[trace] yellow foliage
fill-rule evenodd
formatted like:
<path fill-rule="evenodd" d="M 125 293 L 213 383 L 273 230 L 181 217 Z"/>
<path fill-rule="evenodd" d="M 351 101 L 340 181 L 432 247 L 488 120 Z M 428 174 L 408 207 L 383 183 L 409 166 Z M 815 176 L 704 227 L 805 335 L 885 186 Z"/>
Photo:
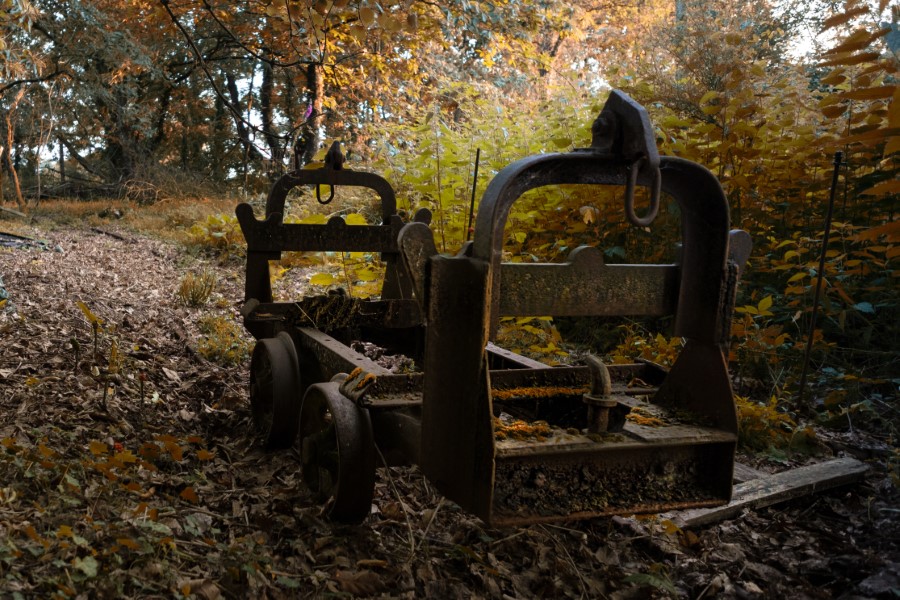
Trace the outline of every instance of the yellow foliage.
<path fill-rule="evenodd" d="M 198 352 L 208 360 L 224 365 L 234 365 L 240 363 L 249 355 L 251 344 L 245 339 L 243 331 L 235 322 L 220 316 L 206 316 L 200 320 L 199 327 L 203 336 L 198 346 Z"/>
<path fill-rule="evenodd" d="M 240 227 L 235 216 L 227 214 L 214 214 L 208 216 L 205 220 L 195 223 L 187 232 L 189 244 L 207 250 L 226 253 L 243 248 L 244 240 Z"/>
<path fill-rule="evenodd" d="M 616 364 L 624 364 L 633 362 L 635 358 L 641 358 L 665 366 L 671 366 L 677 358 L 682 345 L 681 337 L 667 338 L 659 333 L 654 337 L 644 336 L 642 332 L 638 332 L 631 328 L 627 328 L 627 334 L 625 340 L 617 346 L 612 355 L 612 361 Z"/>
<path fill-rule="evenodd" d="M 181 281 L 177 294 L 178 298 L 185 304 L 192 307 L 197 307 L 201 306 L 207 302 L 215 287 L 217 280 L 215 273 L 208 270 L 203 270 L 198 273 L 188 272 Z"/>
<path fill-rule="evenodd" d="M 764 451 L 771 448 L 780 449 L 788 448 L 791 444 L 794 433 L 797 425 L 789 415 L 778 410 L 778 399 L 773 395 L 767 403 L 759 403 L 741 396 L 735 397 L 738 414 L 739 442 L 743 447 L 757 451 Z"/>

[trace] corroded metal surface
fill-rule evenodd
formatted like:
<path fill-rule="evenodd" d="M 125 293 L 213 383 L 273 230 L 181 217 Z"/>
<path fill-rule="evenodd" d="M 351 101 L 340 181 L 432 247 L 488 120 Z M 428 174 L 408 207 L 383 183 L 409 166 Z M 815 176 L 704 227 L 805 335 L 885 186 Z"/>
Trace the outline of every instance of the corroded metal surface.
<path fill-rule="evenodd" d="M 304 481 L 325 505 L 328 516 L 338 521 L 360 522 L 369 514 L 374 490 L 375 468 L 374 438 L 369 412 L 357 406 L 340 392 L 340 380 L 327 383 L 313 385 L 307 391 L 303 399 L 298 440 Z"/>
<path fill-rule="evenodd" d="M 340 160 L 333 158 L 323 168 L 298 170 L 285 175 L 275 183 L 267 199 L 265 215 L 262 220 L 255 218 L 251 205 L 242 202 L 236 209 L 236 215 L 247 244 L 247 259 L 245 289 L 245 300 L 255 299 L 263 304 L 273 302 L 268 268 L 270 261 L 279 260 L 283 251 L 317 251 L 380 252 L 385 263 L 386 272 L 381 293 L 383 299 L 412 298 L 411 283 L 406 269 L 399 261 L 397 236 L 404 223 L 397 212 L 395 193 L 389 183 L 377 174 L 343 168 L 342 156 Z M 303 185 L 329 186 L 332 195 L 336 186 L 371 188 L 381 200 L 382 223 L 377 225 L 347 225 L 341 216 L 332 217 L 325 225 L 285 223 L 283 211 L 287 195 L 293 189 Z M 247 328 L 258 338 L 271 336 L 273 329 L 258 323 L 246 323 Z M 423 208 L 415 214 L 412 221 L 427 224 L 431 219 L 431 213 Z M 333 157 L 340 154 L 339 146 L 328 152 Z"/>
<path fill-rule="evenodd" d="M 573 251 L 565 263 L 528 264 L 510 263 L 502 265 L 499 284 L 502 291 L 499 304 L 499 312 L 505 316 L 538 316 L 550 314 L 557 316 L 604 316 L 628 314 L 634 316 L 658 316 L 671 314 L 674 310 L 677 298 L 679 269 L 678 265 L 605 265 L 601 251 L 595 247 L 583 246 Z"/>
<path fill-rule="evenodd" d="M 593 147 L 570 153 L 534 156 L 512 163 L 491 181 L 479 207 L 473 244 L 454 257 L 437 255 L 427 228 L 410 224 L 400 232 L 400 247 L 408 267 L 414 266 L 426 327 L 422 417 L 422 469 L 441 492 L 490 523 L 519 523 L 728 502 L 737 428 L 734 404 L 721 346 L 733 290 L 728 259 L 728 204 L 717 181 L 708 170 L 692 162 L 670 157 L 658 158 L 660 178 L 651 168 L 635 173 L 635 155 L 646 151 L 649 133 L 638 140 L 625 140 L 629 119 L 613 110 L 603 112 L 606 122 L 597 129 Z M 683 245 L 679 265 L 606 266 L 596 249 L 580 249 L 564 264 L 501 264 L 503 233 L 512 203 L 528 190 L 559 184 L 625 185 L 633 175 L 639 185 L 660 187 L 677 201 L 682 217 Z M 612 394 L 612 386 L 599 385 L 586 369 L 542 369 L 524 365 L 506 371 L 489 368 L 485 348 L 495 336 L 501 315 L 663 315 L 674 314 L 676 334 L 687 339 L 682 354 L 650 398 L 658 416 L 635 414 L 635 423 L 624 424 L 624 416 L 636 401 L 633 396 Z M 490 420 L 500 406 L 514 410 L 524 407 L 573 432 L 551 442 L 518 442 L 514 447 L 489 435 Z M 622 95 L 616 93 L 610 102 L 622 103 Z M 621 433 L 607 432 L 612 421 Z"/>
<path fill-rule="evenodd" d="M 277 336 L 260 340 L 254 348 L 250 369 L 250 400 L 253 418 L 256 426 L 265 437 L 265 446 L 272 449 L 290 447 L 296 437 L 302 392 L 296 351 L 291 338 L 287 333 L 281 332 Z"/>

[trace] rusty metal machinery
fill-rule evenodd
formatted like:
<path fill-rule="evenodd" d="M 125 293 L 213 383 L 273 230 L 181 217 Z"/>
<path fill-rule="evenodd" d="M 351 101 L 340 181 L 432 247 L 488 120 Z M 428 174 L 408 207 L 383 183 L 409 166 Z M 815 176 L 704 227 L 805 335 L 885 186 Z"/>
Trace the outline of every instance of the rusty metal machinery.
<path fill-rule="evenodd" d="M 296 443 L 301 455 L 303 477 L 334 519 L 360 522 L 370 510 L 377 454 L 416 463 L 445 496 L 490 524 L 506 525 L 716 505 L 729 501 L 738 426 L 724 352 L 739 267 L 749 250 L 747 234 L 729 232 L 728 203 L 710 171 L 692 162 L 658 155 L 645 109 L 615 90 L 595 123 L 591 147 L 572 152 L 532 156 L 509 165 L 494 178 L 481 200 L 473 240 L 456 257 L 438 254 L 426 213 L 407 225 L 400 222 L 389 185 L 377 176 L 334 168 L 292 172 L 274 186 L 263 222 L 255 219 L 249 206 L 238 207 L 238 217 L 248 243 L 245 325 L 259 339 L 251 367 L 251 399 L 254 415 L 272 447 Z M 503 233 L 511 205 L 527 190 L 564 184 L 625 186 L 625 217 L 642 227 L 653 220 L 661 192 L 678 202 L 682 219 L 682 251 L 678 265 L 605 265 L 599 249 L 580 247 L 562 264 L 504 264 L 501 259 Z M 344 313 L 361 332 L 397 341 L 401 351 L 416 359 L 421 372 L 396 374 L 349 347 L 346 339 L 306 319 L 312 298 L 290 303 L 272 303 L 267 264 L 285 250 L 365 250 L 382 252 L 388 267 L 381 301 L 342 300 Z M 648 362 L 607 366 L 590 356 L 584 366 L 549 367 L 494 344 L 500 316 L 674 316 L 675 332 L 685 345 L 670 371 Z M 333 222 L 323 226 L 284 225 L 281 218 L 286 190 L 303 184 L 367 185 L 381 194 L 384 225 L 362 227 Z M 637 186 L 649 187 L 652 205 L 645 216 L 636 216 L 634 197 Z M 526 435 L 514 435 L 509 414 L 541 425 Z"/>

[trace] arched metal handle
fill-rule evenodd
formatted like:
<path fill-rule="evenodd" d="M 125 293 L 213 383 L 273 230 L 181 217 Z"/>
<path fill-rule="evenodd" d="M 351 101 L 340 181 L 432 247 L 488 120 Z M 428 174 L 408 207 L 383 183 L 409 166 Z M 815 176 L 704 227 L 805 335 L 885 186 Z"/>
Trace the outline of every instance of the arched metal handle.
<path fill-rule="evenodd" d="M 642 217 L 638 217 L 635 212 L 634 202 L 635 192 L 638 177 L 642 163 L 647 162 L 645 157 L 641 157 L 631 164 L 629 168 L 629 176 L 627 181 L 624 200 L 626 216 L 629 221 L 634 225 L 640 227 L 647 227 L 653 222 L 658 214 L 661 186 L 661 173 L 658 166 L 647 165 L 653 170 L 653 178 L 650 188 L 650 206 L 646 215 Z"/>

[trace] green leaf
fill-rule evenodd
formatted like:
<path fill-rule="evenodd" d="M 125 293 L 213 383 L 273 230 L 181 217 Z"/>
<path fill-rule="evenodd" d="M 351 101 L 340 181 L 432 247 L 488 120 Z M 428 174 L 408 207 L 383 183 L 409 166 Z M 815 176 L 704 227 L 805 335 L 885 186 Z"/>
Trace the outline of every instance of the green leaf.
<path fill-rule="evenodd" d="M 300 582 L 292 578 L 285 576 L 279 575 L 276 579 L 277 583 L 287 588 L 293 589 L 297 589 L 301 586 Z"/>
<path fill-rule="evenodd" d="M 73 566 L 89 578 L 97 577 L 97 574 L 99 565 L 96 559 L 90 555 L 84 558 L 75 558 L 73 561 Z"/>

